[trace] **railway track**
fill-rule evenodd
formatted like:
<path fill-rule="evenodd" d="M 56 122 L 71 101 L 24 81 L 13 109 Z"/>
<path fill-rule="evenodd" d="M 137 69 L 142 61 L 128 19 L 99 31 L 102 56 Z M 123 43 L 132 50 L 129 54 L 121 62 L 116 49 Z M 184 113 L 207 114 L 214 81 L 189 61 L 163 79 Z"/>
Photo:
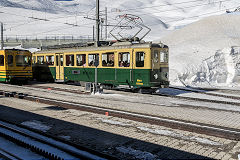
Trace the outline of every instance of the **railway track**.
<path fill-rule="evenodd" d="M 62 91 L 76 94 L 91 94 L 88 92 L 82 91 L 75 89 L 76 90 L 72 89 L 71 90 L 69 89 L 56 87 L 52 87 L 40 86 L 29 85 L 25 85 L 23 86 L 30 87 L 38 88 L 50 90 Z"/>
<path fill-rule="evenodd" d="M 24 159 L 50 159 L 54 160 L 75 159 L 103 159 L 101 160 L 108 159 L 102 155 L 100 156 L 90 152 L 86 150 L 80 149 L 76 146 L 71 145 L 43 134 L 38 133 L 34 132 L 31 130 L 26 129 L 8 122 L 0 120 L 0 137 L 2 137 L 8 141 L 13 143 L 16 145 L 15 147 L 11 146 L 11 149 L 6 150 L 5 146 L 0 145 L 0 154 L 4 155 L 6 158 L 11 159 L 21 160 Z M 16 147 L 17 145 L 18 150 L 28 150 L 28 154 L 17 153 L 21 151 L 16 151 Z"/>
<path fill-rule="evenodd" d="M 92 93 L 82 91 L 78 89 L 75 89 L 67 87 L 66 88 L 62 87 L 45 86 L 27 85 L 25 86 L 17 86 L 15 87 L 26 89 L 36 90 L 48 93 L 49 91 L 59 95 L 69 95 L 65 93 L 71 93 L 74 97 L 78 95 L 89 95 Z M 184 97 L 176 95 L 165 94 L 157 93 L 153 93 L 149 94 L 144 94 L 147 95 L 154 96 L 158 96 L 174 98 L 181 100 L 189 100 L 194 101 L 199 103 L 203 102 L 207 102 L 217 104 L 226 104 L 236 106 L 240 106 L 240 101 L 238 102 L 229 102 L 228 99 L 224 101 L 223 100 L 219 101 L 219 100 L 206 99 L 202 98 Z M 232 107 L 228 109 L 220 107 L 221 108 L 207 107 L 199 105 L 197 108 L 201 108 L 210 110 L 214 110 L 230 112 L 239 112 L 239 110 L 237 109 L 232 109 Z M 141 102 L 141 106 L 143 104 L 157 105 L 156 104 L 149 102 Z M 196 106 L 186 105 L 187 108 L 196 108 Z M 124 92 L 125 94 L 125 90 L 116 90 L 116 93 L 120 92 Z M 133 102 L 125 99 L 124 102 L 128 102 L 131 103 Z M 180 90 L 177 88 L 172 88 L 172 89 L 176 90 Z M 128 91 L 131 95 L 131 91 L 127 90 L 127 93 Z M 215 99 L 215 97 L 219 98 L 218 96 L 214 96 Z M 12 85 L 8 85 L 6 86 L 11 86 L 12 88 Z M 114 101 L 119 101 L 117 100 L 111 100 Z M 113 90 L 109 90 L 110 92 Z M 186 90 L 184 91 L 188 91 L 190 90 Z M 139 93 L 135 93 L 133 94 L 137 94 Z M 12 96 L 14 95 L 9 95 Z"/>
<path fill-rule="evenodd" d="M 176 91 L 182 90 L 180 91 L 185 91 L 194 93 L 199 94 L 194 97 L 182 94 L 177 95 L 173 95 L 170 93 L 153 93 L 153 95 L 156 95 L 170 97 L 185 100 L 190 100 L 202 102 L 208 102 L 213 103 L 226 104 L 238 106 L 240 106 L 240 101 L 237 100 L 240 100 L 240 97 L 227 95 L 214 93 L 208 93 L 203 91 L 205 90 L 194 90 L 186 89 L 182 88 L 170 87 L 173 91 L 174 93 L 174 89 Z M 203 99 L 202 96 L 199 95 L 206 95 Z"/>
<path fill-rule="evenodd" d="M 175 119 L 157 116 L 153 116 L 151 115 L 125 111 L 124 110 L 112 109 L 96 106 L 68 101 L 64 101 L 56 99 L 48 98 L 37 96 L 29 95 L 25 95 L 22 93 L 12 93 L 6 92 L 2 90 L 0 94 L 7 96 L 12 96 L 18 98 L 23 98 L 23 99 L 46 104 L 53 105 L 64 108 L 69 109 L 73 109 L 91 112 L 100 114 L 104 114 L 108 113 L 108 115 L 114 116 L 127 119 L 153 124 L 169 127 L 188 131 L 204 134 L 219 137 L 236 140 L 240 140 L 240 130 L 226 127 L 216 126 L 208 124 L 197 123 L 183 120 L 179 119 Z"/>
<path fill-rule="evenodd" d="M 216 103 L 223 104 L 227 104 L 231 105 L 240 106 L 240 97 L 235 96 L 231 95 L 220 94 L 214 93 L 208 93 L 207 90 L 196 89 L 176 87 L 169 87 L 170 89 L 178 91 L 178 90 L 190 92 L 195 93 L 201 95 L 212 96 L 209 98 L 194 97 L 188 96 L 174 95 L 166 93 L 150 93 L 147 95 L 161 96 L 175 98 L 185 100 L 189 100 L 203 102 Z M 62 91 L 77 94 L 84 94 L 88 95 L 91 93 L 82 91 L 75 89 L 64 88 L 56 87 L 39 86 L 31 85 L 27 85 L 24 87 L 28 87 L 46 89 L 56 91 Z M 124 90 L 116 90 L 119 91 L 126 91 Z M 225 99 L 220 99 L 222 98 L 227 98 Z M 130 92 L 128 89 L 127 92 Z M 220 100 L 215 100 L 218 99 Z M 238 101 L 239 99 L 239 103 Z M 212 98 L 214 99 L 211 99 Z"/>
<path fill-rule="evenodd" d="M 220 97 L 233 99 L 240 100 L 240 97 L 231 95 L 222 94 L 216 93 L 218 92 L 214 93 L 208 91 L 212 91 L 213 90 L 205 89 L 199 89 L 189 88 L 173 87 L 168 87 L 170 88 L 180 90 L 186 91 L 190 91 L 196 93 L 207 95 Z"/>

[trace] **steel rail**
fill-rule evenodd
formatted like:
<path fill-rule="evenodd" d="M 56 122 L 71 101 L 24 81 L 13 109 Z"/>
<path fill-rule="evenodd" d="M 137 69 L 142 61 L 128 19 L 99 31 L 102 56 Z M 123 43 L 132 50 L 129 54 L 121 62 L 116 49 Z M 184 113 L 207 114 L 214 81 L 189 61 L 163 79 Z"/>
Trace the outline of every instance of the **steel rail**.
<path fill-rule="evenodd" d="M 232 102 L 216 100 L 207 99 L 194 97 L 187 97 L 172 95 L 168 94 L 156 93 L 151 93 L 151 95 L 158 96 L 162 96 L 174 98 L 181 99 L 197 101 L 204 102 L 217 103 L 233 105 L 240 106 L 240 102 Z M 191 90 L 178 88 L 174 87 L 168 87 L 171 88 L 179 90 L 190 91 L 196 93 L 209 95 L 217 97 L 221 97 L 233 99 L 240 100 L 240 97 L 225 95 L 211 93 L 207 93 L 195 90 Z M 64 89 L 53 87 L 39 86 L 35 86 L 27 85 L 27 87 L 38 88 L 45 89 L 49 89 L 47 88 L 58 91 L 62 91 L 71 93 L 80 94 L 91 94 L 87 92 L 87 93 L 80 91 L 74 90 Z"/>
<path fill-rule="evenodd" d="M 168 97 L 180 99 L 189 100 L 204 102 L 216 103 L 223 104 L 233 105 L 240 106 L 240 101 L 239 103 L 237 102 L 222 101 L 218 100 L 207 99 L 194 97 L 189 97 L 179 96 L 167 94 L 161 93 L 152 93 L 152 95 L 155 95 Z M 220 96 L 217 94 L 215 95 L 211 95 L 214 96 L 218 97 L 222 97 L 224 96 Z M 228 98 L 230 97 L 226 97 L 224 98 Z"/>
<path fill-rule="evenodd" d="M 175 87 L 170 87 L 168 88 L 178 89 L 176 90 L 190 91 L 196 93 L 208 95 L 219 97 L 221 97 L 233 99 L 240 100 L 240 97 L 235 96 L 225 95 L 213 93 L 208 93 L 207 91 L 209 90 L 199 89 L 194 89 L 194 87 L 192 91 L 192 89 L 187 89 Z"/>
<path fill-rule="evenodd" d="M 57 160 L 61 160 L 65 157 L 69 157 L 75 159 L 86 159 L 91 160 L 96 159 L 105 160 L 106 158 L 101 157 L 88 152 L 83 150 L 80 150 L 74 147 L 69 145 L 62 142 L 60 142 L 39 134 L 40 133 L 35 133 L 32 131 L 26 131 L 26 129 L 22 129 L 18 126 L 12 125 L 14 124 L 9 124 L 6 122 L 0 121 L 0 135 L 4 137 L 25 148 L 29 148 L 32 151 L 49 159 Z M 26 137 L 26 139 L 22 138 L 18 138 L 21 137 Z M 61 155 L 58 154 L 61 153 Z M 48 150 L 53 150 L 51 151 Z"/>
<path fill-rule="evenodd" d="M 12 154 L 8 151 L 4 149 L 0 148 L 0 154 L 1 154 L 5 157 L 11 160 L 23 160 L 23 159 Z M 1 158 L 0 157 L 0 159 L 1 159 Z"/>
<path fill-rule="evenodd" d="M 151 115 L 125 111 L 121 110 L 113 109 L 106 108 L 92 105 L 77 103 L 72 102 L 68 101 L 64 101 L 50 98 L 47 98 L 36 96 L 20 94 L 20 93 L 15 95 L 15 97 L 36 102 L 41 103 L 52 105 L 69 109 L 75 109 L 90 112 L 101 114 L 105 114 L 107 111 L 110 116 L 113 116 L 128 119 L 147 123 L 165 126 L 168 127 L 199 133 L 229 139 L 236 140 L 240 140 L 240 130 L 232 128 L 224 127 L 213 125 L 194 122 L 177 119 L 168 118 L 164 117 L 156 116 Z M 3 90 L 0 94 L 4 94 Z"/>

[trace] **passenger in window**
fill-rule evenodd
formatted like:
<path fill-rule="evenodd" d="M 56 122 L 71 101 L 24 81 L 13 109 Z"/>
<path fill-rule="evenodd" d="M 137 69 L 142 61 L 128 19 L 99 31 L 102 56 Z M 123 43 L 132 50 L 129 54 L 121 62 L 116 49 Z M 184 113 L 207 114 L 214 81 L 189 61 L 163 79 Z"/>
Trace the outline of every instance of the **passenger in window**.
<path fill-rule="evenodd" d="M 114 62 L 111 60 L 109 61 L 107 66 L 114 66 Z"/>
<path fill-rule="evenodd" d="M 103 60 L 102 62 L 102 66 L 107 66 L 107 64 L 106 60 Z"/>
<path fill-rule="evenodd" d="M 125 67 L 124 64 L 124 62 L 122 61 L 120 61 L 119 66 L 121 67 Z"/>
<path fill-rule="evenodd" d="M 125 68 L 126 67 L 129 67 L 130 65 L 131 64 L 126 61 L 124 63 Z"/>
<path fill-rule="evenodd" d="M 89 66 L 93 66 L 93 62 L 92 60 L 89 64 Z"/>

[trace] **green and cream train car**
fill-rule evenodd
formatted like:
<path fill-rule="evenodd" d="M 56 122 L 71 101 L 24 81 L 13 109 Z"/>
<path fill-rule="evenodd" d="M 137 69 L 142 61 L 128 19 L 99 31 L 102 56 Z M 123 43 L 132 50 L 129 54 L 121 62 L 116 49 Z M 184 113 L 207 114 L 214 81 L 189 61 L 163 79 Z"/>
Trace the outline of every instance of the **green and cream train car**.
<path fill-rule="evenodd" d="M 3 49 L 5 50 L 0 50 L 0 81 L 3 82 L 25 82 L 32 79 L 32 63 L 31 59 L 32 59 L 32 53 L 26 50 L 14 49 Z"/>
<path fill-rule="evenodd" d="M 97 82 L 103 85 L 110 86 L 126 85 L 132 88 L 166 87 L 169 85 L 169 75 L 168 55 L 169 51 L 167 46 L 162 44 L 146 43 L 133 44 L 124 42 L 126 43 L 116 43 L 111 46 L 99 47 L 84 47 L 72 49 L 63 49 L 45 50 L 34 53 L 33 58 L 34 65 L 33 66 L 34 78 L 38 80 L 60 81 L 64 82 L 69 81 L 95 82 L 95 71 L 97 74 Z"/>

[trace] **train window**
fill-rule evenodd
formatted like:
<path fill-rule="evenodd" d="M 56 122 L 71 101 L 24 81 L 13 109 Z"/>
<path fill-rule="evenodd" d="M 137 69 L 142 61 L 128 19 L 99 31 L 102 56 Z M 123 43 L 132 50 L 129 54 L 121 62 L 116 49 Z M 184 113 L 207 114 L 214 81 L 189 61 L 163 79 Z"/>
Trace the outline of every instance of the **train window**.
<path fill-rule="evenodd" d="M 56 66 L 59 66 L 59 57 L 60 56 L 56 55 Z"/>
<path fill-rule="evenodd" d="M 22 55 L 17 55 L 16 58 L 16 66 L 30 66 L 31 64 L 31 57 L 30 56 Z"/>
<path fill-rule="evenodd" d="M 114 65 L 114 53 L 112 52 L 110 53 L 103 53 L 102 56 L 102 66 L 104 66 L 113 67 Z"/>
<path fill-rule="evenodd" d="M 32 60 L 35 64 L 36 62 L 36 57 L 34 56 L 33 55 Z"/>
<path fill-rule="evenodd" d="M 63 55 L 60 55 L 60 66 L 63 66 Z"/>
<path fill-rule="evenodd" d="M 143 52 L 136 52 L 136 67 L 144 67 L 144 63 L 145 53 Z"/>
<path fill-rule="evenodd" d="M 2 55 L 0 55 L 0 66 L 4 66 L 4 56 Z"/>
<path fill-rule="evenodd" d="M 160 54 L 160 62 L 167 62 L 168 61 L 168 57 L 167 53 L 161 51 Z"/>
<path fill-rule="evenodd" d="M 130 65 L 130 53 L 128 52 L 122 52 L 124 53 L 119 53 L 119 67 L 129 67 Z"/>
<path fill-rule="evenodd" d="M 37 63 L 39 64 L 43 64 L 44 62 L 44 56 L 37 56 Z"/>
<path fill-rule="evenodd" d="M 87 65 L 92 66 L 98 66 L 99 64 L 99 54 L 89 54 L 88 56 L 88 60 L 89 64 Z"/>
<path fill-rule="evenodd" d="M 53 55 L 51 56 L 46 56 L 46 63 L 51 66 L 54 65 L 54 56 Z"/>
<path fill-rule="evenodd" d="M 159 54 L 158 50 L 154 50 L 154 59 L 153 59 L 155 63 L 158 63 L 159 55 Z"/>
<path fill-rule="evenodd" d="M 8 55 L 8 64 L 9 66 L 13 66 L 13 56 L 12 55 Z"/>
<path fill-rule="evenodd" d="M 77 66 L 85 66 L 86 64 L 86 54 L 80 54 L 82 55 L 77 55 L 76 59 L 77 57 Z"/>
<path fill-rule="evenodd" d="M 66 66 L 74 66 L 74 55 L 66 55 Z"/>
<path fill-rule="evenodd" d="M 168 55 L 169 57 L 168 52 L 166 52 L 165 57 L 165 62 L 168 62 Z"/>

